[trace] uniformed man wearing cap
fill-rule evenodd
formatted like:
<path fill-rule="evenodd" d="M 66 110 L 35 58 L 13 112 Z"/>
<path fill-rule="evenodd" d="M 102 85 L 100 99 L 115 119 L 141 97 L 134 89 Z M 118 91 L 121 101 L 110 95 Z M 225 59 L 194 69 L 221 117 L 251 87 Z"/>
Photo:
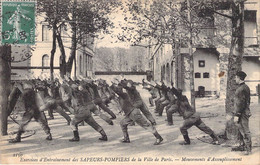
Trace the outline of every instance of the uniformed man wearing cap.
<path fill-rule="evenodd" d="M 231 150 L 236 151 L 245 151 L 246 156 L 247 155 L 251 153 L 251 145 L 252 145 L 250 132 L 249 127 L 249 118 L 251 115 L 249 105 L 250 107 L 250 89 L 245 83 L 245 77 L 247 76 L 245 72 L 241 71 L 237 71 L 235 79 L 238 86 L 238 87 L 235 92 L 234 101 L 234 108 L 235 112 L 234 113 L 235 117 L 234 118 L 234 122 L 237 123 L 240 135 L 240 146 Z"/>

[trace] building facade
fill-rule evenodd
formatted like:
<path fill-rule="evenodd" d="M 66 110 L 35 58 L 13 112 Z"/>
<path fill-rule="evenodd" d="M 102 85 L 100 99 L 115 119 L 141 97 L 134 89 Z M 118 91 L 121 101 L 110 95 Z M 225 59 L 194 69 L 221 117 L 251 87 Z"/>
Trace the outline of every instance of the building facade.
<path fill-rule="evenodd" d="M 229 19 L 217 14 L 214 14 L 208 25 L 201 28 L 197 38 L 193 37 L 193 48 L 192 48 L 194 67 L 194 85 L 195 93 L 199 95 L 200 91 L 204 91 L 205 95 L 216 95 L 221 97 L 225 97 L 226 92 L 228 56 L 230 48 L 231 38 L 231 23 Z M 162 44 L 151 49 L 149 66 L 153 73 L 154 80 L 161 81 L 161 80 L 168 84 L 173 83 L 175 87 L 183 89 L 183 91 L 188 93 L 190 89 L 189 66 L 189 48 L 177 45 L 174 46 Z M 257 85 L 260 83 L 260 50 L 259 46 L 260 42 L 260 3 L 256 0 L 249 0 L 245 2 L 245 15 L 244 19 L 245 37 L 245 46 L 242 65 L 242 69 L 248 74 L 246 80 L 251 90 L 251 93 L 255 94 Z M 225 13 L 230 13 L 229 8 L 219 11 Z"/>

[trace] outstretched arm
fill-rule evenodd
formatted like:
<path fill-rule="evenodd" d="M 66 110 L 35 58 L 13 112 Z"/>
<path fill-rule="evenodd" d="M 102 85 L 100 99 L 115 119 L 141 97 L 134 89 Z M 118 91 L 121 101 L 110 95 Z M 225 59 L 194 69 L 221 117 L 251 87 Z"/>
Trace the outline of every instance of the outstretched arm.
<path fill-rule="evenodd" d="M 172 86 L 171 91 L 178 99 L 182 96 L 182 93 L 175 88 L 173 87 Z"/>

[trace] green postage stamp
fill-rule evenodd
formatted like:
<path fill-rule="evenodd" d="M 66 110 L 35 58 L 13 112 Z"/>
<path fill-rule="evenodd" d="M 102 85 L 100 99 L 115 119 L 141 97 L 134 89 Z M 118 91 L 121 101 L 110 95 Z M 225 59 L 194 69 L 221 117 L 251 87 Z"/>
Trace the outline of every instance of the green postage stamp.
<path fill-rule="evenodd" d="M 10 2 L 2 2 L 2 44 L 35 44 L 35 2 L 12 2 L 8 1 Z"/>

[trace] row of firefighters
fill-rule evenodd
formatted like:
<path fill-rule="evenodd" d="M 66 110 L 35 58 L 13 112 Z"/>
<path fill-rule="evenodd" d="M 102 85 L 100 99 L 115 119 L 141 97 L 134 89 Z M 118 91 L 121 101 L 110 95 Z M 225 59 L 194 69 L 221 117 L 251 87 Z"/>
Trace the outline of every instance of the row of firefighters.
<path fill-rule="evenodd" d="M 179 144 L 186 145 L 190 145 L 190 139 L 187 131 L 190 127 L 195 126 L 207 134 L 213 139 L 211 144 L 219 145 L 219 138 L 212 129 L 207 126 L 201 119 L 200 115 L 192 108 L 186 96 L 182 94 L 182 90 L 174 88 L 173 84 L 167 86 L 162 82 L 156 83 L 152 81 L 145 81 L 138 83 L 128 79 L 115 78 L 108 84 L 106 80 L 100 79 L 96 80 L 83 78 L 79 80 L 73 80 L 65 76 L 65 78 L 57 78 L 53 81 L 37 79 L 21 81 L 13 84 L 12 90 L 9 96 L 9 100 L 8 111 L 9 115 L 13 113 L 18 99 L 23 103 L 25 111 L 19 124 L 19 129 L 15 138 L 8 141 L 11 143 L 21 142 L 21 135 L 25 132 L 25 127 L 33 118 L 40 124 L 47 135 L 46 140 L 52 140 L 52 135 L 48 124 L 48 120 L 53 119 L 53 111 L 58 113 L 66 119 L 68 125 L 72 128 L 74 136 L 68 141 L 73 142 L 81 141 L 77 127 L 85 122 L 102 135 L 98 140 L 105 141 L 109 140 L 106 133 L 93 117 L 92 113 L 99 117 L 110 125 L 114 125 L 113 120 L 117 119 L 117 115 L 123 115 L 124 117 L 120 122 L 123 135 L 122 143 L 130 143 L 128 131 L 128 126 L 135 125 L 135 123 L 152 133 L 156 139 L 153 145 L 160 145 L 163 141 L 163 139 L 156 129 L 156 121 L 137 89 L 137 86 L 142 86 L 150 92 L 149 102 L 151 107 L 155 106 L 154 112 L 158 116 L 162 116 L 164 110 L 166 110 L 167 120 L 167 125 L 173 125 L 173 113 L 177 113 L 182 116 L 184 121 L 182 126 L 180 127 L 180 131 L 185 141 Z M 109 105 L 112 101 L 116 108 L 112 111 Z M 49 119 L 46 118 L 44 111 L 48 111 Z M 251 147 L 246 150 L 251 150 Z"/>

